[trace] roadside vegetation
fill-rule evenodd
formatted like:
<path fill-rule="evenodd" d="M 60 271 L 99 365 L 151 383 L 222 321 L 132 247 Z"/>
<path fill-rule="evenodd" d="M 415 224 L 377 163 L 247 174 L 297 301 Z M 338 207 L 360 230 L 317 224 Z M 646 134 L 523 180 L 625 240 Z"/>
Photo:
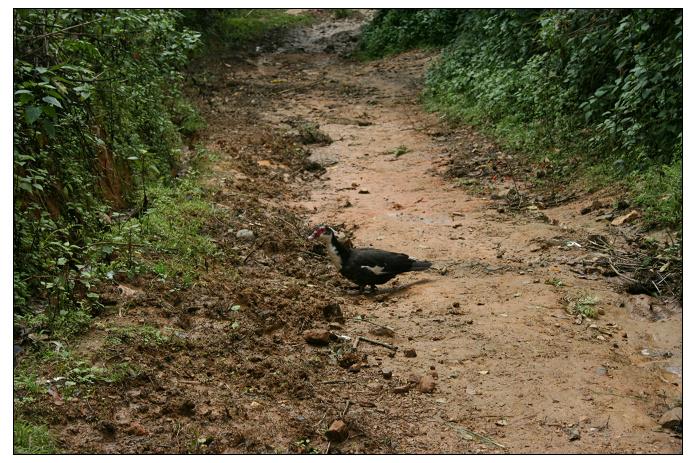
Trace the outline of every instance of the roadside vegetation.
<path fill-rule="evenodd" d="M 526 154 L 536 160 L 548 159 L 556 179 L 583 179 L 594 184 L 621 183 L 645 213 L 646 226 L 666 227 L 680 232 L 682 221 L 682 29 L 682 11 L 677 9 L 590 10 L 528 9 L 502 10 L 395 9 L 380 11 L 363 33 L 360 54 L 373 58 L 417 47 L 442 47 L 442 56 L 429 70 L 424 97 L 427 107 L 459 121 L 477 126 L 507 148 Z"/>
<path fill-rule="evenodd" d="M 71 349 L 71 340 L 91 326 L 93 316 L 104 311 L 111 302 L 102 294 L 138 278 L 167 285 L 169 291 L 181 291 L 193 285 L 219 251 L 206 231 L 217 213 L 199 179 L 211 154 L 195 144 L 196 133 L 207 126 L 184 95 L 185 68 L 192 57 L 208 52 L 214 46 L 239 47 L 268 33 L 310 19 L 305 16 L 292 16 L 277 10 L 230 10 L 20 9 L 14 10 L 13 195 L 14 341 L 21 346 L 20 361 L 14 372 L 15 411 L 14 444 L 16 453 L 49 453 L 60 451 L 37 413 L 30 413 L 35 398 L 49 394 L 56 402 L 87 394 L 96 383 L 114 384 L 140 373 L 126 362 L 97 367 Z M 149 326 L 135 332 L 110 329 L 108 342 L 168 343 L 168 337 Z"/>

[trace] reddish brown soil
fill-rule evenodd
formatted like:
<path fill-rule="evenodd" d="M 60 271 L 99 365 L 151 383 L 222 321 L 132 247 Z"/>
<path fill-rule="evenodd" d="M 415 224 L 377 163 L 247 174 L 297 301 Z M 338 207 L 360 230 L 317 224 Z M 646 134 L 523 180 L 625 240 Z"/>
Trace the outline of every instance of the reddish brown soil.
<path fill-rule="evenodd" d="M 611 201 L 612 192 L 589 194 L 579 190 L 573 199 L 543 210 L 497 210 L 503 202 L 489 199 L 490 179 L 466 190 L 444 175 L 449 167 L 495 146 L 470 129 L 449 127 L 418 104 L 423 74 L 435 55 L 416 51 L 373 62 L 353 62 L 322 51 L 337 29 L 343 39 L 356 28 L 357 20 L 346 20 L 333 27 L 325 23 L 296 34 L 278 51 L 243 59 L 223 55 L 193 71 L 209 83 L 196 89 L 200 108 L 210 125 L 200 141 L 219 154 L 204 182 L 223 214 L 208 229 L 227 257 L 216 260 L 193 288 L 171 298 L 165 285 L 126 283 L 141 290 L 120 318 L 116 312 L 101 316 L 76 349 L 97 364 L 126 360 L 139 365 L 143 372 L 118 386 L 98 386 L 92 397 L 37 408 L 69 452 L 151 453 L 156 452 L 251 453 L 681 453 L 681 437 L 660 428 L 658 420 L 664 411 L 681 403 L 682 309 L 645 295 L 625 294 L 621 279 L 586 271 L 596 253 L 586 246 L 588 235 L 599 234 L 620 240 L 624 231 L 579 210 L 596 199 Z M 318 223 L 328 223 L 350 235 L 354 244 L 404 252 L 435 263 L 429 272 L 403 275 L 374 295 L 354 295 L 320 251 L 302 238 Z M 164 345 L 106 345 L 104 340 L 115 325 L 137 326 L 147 323 L 172 336 Z M 329 303 L 339 304 L 346 322 L 330 326 L 332 332 L 351 337 L 351 341 L 332 340 L 328 346 L 311 346 L 302 339 L 304 329 L 329 327 L 323 309 Z M 597 320 L 579 319 L 567 312 L 567 301 L 585 293 L 596 297 L 603 313 Z M 317 124 L 334 142 L 303 145 L 298 130 L 303 121 Z M 348 425 L 347 440 L 329 444 L 324 433 L 338 417 Z M 435 391 L 423 394 L 415 386 L 399 394 L 399 387 L 428 374 L 435 378 Z M 362 340 L 352 352 L 353 341 L 358 335 L 399 347 L 395 355 L 388 349 Z M 238 228 L 250 228 L 258 236 L 254 245 L 235 238 Z M 504 177 L 492 188 L 509 189 L 513 177 Z M 499 153 L 500 159 L 513 159 L 513 153 Z M 407 349 L 415 349 L 416 357 L 404 356 Z M 389 332 L 364 320 L 392 328 Z"/>

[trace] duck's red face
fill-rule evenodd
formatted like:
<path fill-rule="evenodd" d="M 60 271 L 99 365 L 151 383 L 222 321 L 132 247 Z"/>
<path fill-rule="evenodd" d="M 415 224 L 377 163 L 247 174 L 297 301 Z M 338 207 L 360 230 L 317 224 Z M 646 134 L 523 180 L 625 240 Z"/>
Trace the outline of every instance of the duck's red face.
<path fill-rule="evenodd" d="M 318 227 L 317 227 L 312 234 L 308 238 L 309 240 L 313 240 L 318 238 L 323 235 L 330 235 L 332 231 L 330 227 L 323 225 Z"/>

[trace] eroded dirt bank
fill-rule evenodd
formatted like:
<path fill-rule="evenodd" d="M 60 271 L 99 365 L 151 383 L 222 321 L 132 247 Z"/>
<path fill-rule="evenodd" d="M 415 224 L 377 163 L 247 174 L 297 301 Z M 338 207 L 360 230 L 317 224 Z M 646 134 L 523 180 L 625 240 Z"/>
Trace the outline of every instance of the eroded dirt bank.
<path fill-rule="evenodd" d="M 47 413 L 65 446 L 75 452 L 350 453 L 680 453 L 681 437 L 659 427 L 661 414 L 681 402 L 681 309 L 645 295 L 630 295 L 621 290 L 621 279 L 586 270 L 596 253 L 587 245 L 590 236 L 617 237 L 617 227 L 578 211 L 595 200 L 610 200 L 609 194 L 584 195 L 543 211 L 498 211 L 499 202 L 466 191 L 443 175 L 455 156 L 498 149 L 471 130 L 451 128 L 418 105 L 423 73 L 435 55 L 417 51 L 374 62 L 353 62 L 339 56 L 353 42 L 358 20 L 319 24 L 293 34 L 280 49 L 245 58 L 220 56 L 197 71 L 197 99 L 209 126 L 200 141 L 219 156 L 205 182 L 222 212 L 209 229 L 230 260 L 210 268 L 199 284 L 176 299 L 152 283 L 137 289 L 143 292 L 124 313 L 105 315 L 79 346 L 93 360 L 129 357 L 147 371 L 122 387 L 102 391 L 100 397 L 54 406 Z M 375 295 L 352 295 L 324 256 L 303 239 L 314 224 L 327 223 L 349 234 L 354 244 L 404 252 L 435 263 L 429 272 L 402 276 Z M 146 346 L 106 345 L 103 339 L 112 327 L 146 323 L 165 331 L 177 342 Z M 310 328 L 325 329 L 352 339 L 315 347 L 306 343 L 301 333 Z M 568 314 L 568 304 L 583 296 L 592 297 L 600 314 L 596 321 Z M 348 425 L 347 439 L 329 444 L 324 432 L 339 417 Z M 421 393 L 415 383 L 427 374 L 436 380 L 433 393 Z M 351 350 L 358 335 L 399 347 L 397 351 L 362 340 Z M 241 227 L 253 230 L 256 240 L 248 243 L 235 234 Z"/>

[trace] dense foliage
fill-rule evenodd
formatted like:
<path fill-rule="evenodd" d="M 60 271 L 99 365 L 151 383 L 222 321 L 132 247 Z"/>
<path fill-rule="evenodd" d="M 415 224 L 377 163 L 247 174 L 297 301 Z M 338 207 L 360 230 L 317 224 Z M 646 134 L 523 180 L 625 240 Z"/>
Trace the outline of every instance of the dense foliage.
<path fill-rule="evenodd" d="M 280 9 L 244 9 L 220 8 L 216 9 L 183 9 L 180 22 L 185 26 L 202 32 L 207 48 L 220 48 L 230 50 L 238 50 L 246 46 L 256 45 L 259 40 L 267 38 L 270 31 L 278 32 L 293 25 L 305 23 L 311 21 L 311 16 L 299 14 L 291 15 Z"/>
<path fill-rule="evenodd" d="M 364 50 L 391 52 L 417 45 L 442 45 L 442 37 L 450 38 L 439 62 L 429 71 L 426 95 L 432 107 L 488 128 L 497 136 L 512 146 L 561 161 L 579 157 L 590 163 L 606 165 L 615 177 L 632 179 L 638 202 L 645 206 L 654 222 L 675 225 L 681 224 L 682 92 L 682 11 L 673 9 L 587 10 L 390 10 L 382 13 L 366 31 L 363 41 Z M 435 39 L 430 32 L 438 30 L 446 31 Z"/>
<path fill-rule="evenodd" d="M 376 57 L 391 54 L 418 47 L 444 46 L 452 42 L 456 37 L 458 23 L 462 14 L 461 10 L 451 9 L 395 9 L 393 10 L 379 10 L 370 24 L 363 30 L 360 44 L 361 52 L 367 56 Z"/>
<path fill-rule="evenodd" d="M 176 168 L 181 127 L 186 127 L 196 116 L 192 107 L 184 102 L 180 93 L 182 77 L 178 70 L 186 63 L 188 54 L 199 43 L 199 34 L 176 25 L 180 14 L 172 10 L 21 9 L 14 12 L 14 157 L 14 243 L 14 303 L 16 317 L 38 312 L 52 321 L 85 316 L 97 296 L 91 288 L 100 271 L 96 263 L 107 262 L 127 237 L 117 236 L 114 243 L 102 244 L 94 239 L 113 219 L 104 212 L 146 206 L 146 184 L 171 177 L 171 171 Z"/>

